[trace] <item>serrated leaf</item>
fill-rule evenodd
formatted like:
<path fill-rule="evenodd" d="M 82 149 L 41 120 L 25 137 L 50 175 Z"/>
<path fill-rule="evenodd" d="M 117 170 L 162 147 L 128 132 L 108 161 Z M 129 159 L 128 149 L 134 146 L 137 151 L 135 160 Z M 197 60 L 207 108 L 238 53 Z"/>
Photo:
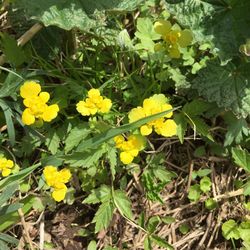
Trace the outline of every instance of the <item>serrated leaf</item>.
<path fill-rule="evenodd" d="M 190 82 L 187 80 L 185 75 L 183 74 L 182 73 L 179 68 L 175 68 L 169 67 L 168 70 L 169 76 L 170 74 L 169 78 L 173 80 L 175 83 L 176 92 L 177 92 L 181 90 L 190 88 Z"/>
<path fill-rule="evenodd" d="M 187 128 L 187 120 L 185 116 L 183 115 L 185 114 L 180 113 L 179 114 L 175 114 L 174 117 L 174 121 L 176 122 L 177 126 L 177 135 L 181 143 L 183 144 L 184 140 L 184 138 Z"/>
<path fill-rule="evenodd" d="M 115 179 L 116 170 L 117 162 L 117 149 L 114 147 L 109 147 L 107 153 L 107 157 L 110 164 L 110 168 L 113 180 L 114 179 Z"/>
<path fill-rule="evenodd" d="M 15 7 L 23 8 L 26 12 L 26 16 L 27 15 L 41 22 L 46 26 L 54 25 L 59 27 L 63 29 L 69 30 L 73 28 L 78 28 L 82 30 L 88 31 L 92 28 L 96 28 L 105 25 L 105 23 L 100 17 L 98 20 L 98 16 L 96 13 L 101 11 L 110 10 L 120 11 L 133 10 L 143 1 L 141 0 L 101 0 L 95 1 L 87 0 L 74 0 L 70 1 L 66 0 L 44 0 L 42 5 L 38 1 L 20 0 L 15 3 Z"/>
<path fill-rule="evenodd" d="M 50 152 L 54 155 L 56 154 L 60 144 L 60 139 L 58 135 L 56 130 L 52 129 L 50 129 L 47 135 L 45 142 L 45 144 Z"/>
<path fill-rule="evenodd" d="M 105 202 L 111 199 L 111 191 L 110 187 L 106 186 L 107 185 L 102 185 L 102 186 L 96 189 L 92 190 L 90 195 L 86 198 L 83 201 L 83 203 L 91 204 L 95 204 L 101 202 Z"/>
<path fill-rule="evenodd" d="M 85 139 L 90 133 L 91 131 L 87 128 L 87 124 L 80 124 L 70 130 L 70 132 L 67 137 L 65 141 L 65 153 L 66 153 L 70 152 L 73 148 L 77 147 L 81 141 Z"/>
<path fill-rule="evenodd" d="M 222 229 L 222 234 L 227 240 L 232 239 L 236 239 L 237 241 L 240 237 L 240 234 L 238 229 L 238 225 L 237 224 L 234 220 L 231 219 L 229 220 L 224 223 L 223 222 Z"/>
<path fill-rule="evenodd" d="M 192 122 L 190 122 L 190 125 L 193 125 L 194 123 L 194 129 L 200 134 L 206 137 L 212 141 L 214 141 L 212 136 L 209 131 L 210 128 L 201 118 L 197 117 L 192 117 Z"/>
<path fill-rule="evenodd" d="M 3 52 L 6 57 L 6 58 L 10 63 L 15 65 L 16 67 L 20 66 L 24 61 L 25 63 L 26 58 L 25 54 L 21 47 L 18 46 L 16 40 L 7 34 L 5 33 L 0 33 L 2 49 Z"/>
<path fill-rule="evenodd" d="M 114 205 L 109 201 L 105 201 L 107 202 L 102 203 L 99 207 L 96 213 L 92 222 L 94 222 L 96 223 L 95 228 L 95 233 L 96 233 L 102 230 L 102 229 L 106 229 L 108 227 L 113 215 L 114 207 Z"/>
<path fill-rule="evenodd" d="M 198 76 L 194 80 L 192 86 L 195 89 L 197 89 L 200 95 L 210 102 L 216 102 L 218 106 L 223 108 L 232 110 L 236 115 L 243 117 L 247 117 L 250 113 L 250 65 L 241 65 L 237 68 L 233 63 L 229 62 L 226 66 L 221 66 L 218 60 L 214 60 L 208 63 L 207 67 L 199 71 Z"/>
<path fill-rule="evenodd" d="M 202 114 L 213 106 L 212 104 L 207 102 L 203 100 L 197 99 L 194 100 L 189 103 L 186 103 L 183 108 L 182 110 L 190 116 L 192 117 L 195 116 L 202 115 Z"/>
<path fill-rule="evenodd" d="M 231 153 L 232 151 L 232 156 L 234 160 L 235 164 L 236 164 L 244 169 L 248 172 L 250 172 L 250 155 L 247 151 L 237 148 L 232 148 Z"/>
<path fill-rule="evenodd" d="M 150 18 L 138 18 L 137 21 L 137 27 L 136 25 L 137 31 L 135 32 L 135 36 L 138 37 L 143 43 L 143 40 L 147 39 L 152 40 L 156 40 L 160 38 L 161 36 L 154 31 L 154 29 L 152 21 Z"/>
<path fill-rule="evenodd" d="M 115 205 L 121 214 L 125 216 L 130 219 L 132 219 L 131 201 L 129 199 L 124 191 L 120 190 L 115 190 L 113 196 L 114 201 Z"/>
<path fill-rule="evenodd" d="M 176 174 L 174 172 L 168 171 L 165 167 L 161 166 L 157 166 L 156 168 L 152 169 L 154 176 L 157 178 L 162 182 L 166 183 L 166 184 L 170 182 L 172 178 L 176 177 Z"/>
<path fill-rule="evenodd" d="M 71 155 L 62 156 L 60 157 L 59 155 L 59 158 L 64 159 L 66 163 L 70 165 L 72 167 L 78 167 L 89 168 L 98 162 L 98 161 L 106 152 L 106 148 L 102 147 L 99 148 L 84 152 L 76 152 Z"/>

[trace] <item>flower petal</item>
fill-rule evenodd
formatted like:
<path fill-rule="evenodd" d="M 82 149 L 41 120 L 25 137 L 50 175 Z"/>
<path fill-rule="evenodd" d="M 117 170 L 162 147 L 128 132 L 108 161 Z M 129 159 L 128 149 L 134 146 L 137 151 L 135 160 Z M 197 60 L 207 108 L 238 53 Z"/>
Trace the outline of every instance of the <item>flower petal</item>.
<path fill-rule="evenodd" d="M 35 121 L 35 116 L 34 116 L 29 108 L 27 108 L 23 111 L 22 116 L 22 122 L 26 125 L 30 125 L 34 123 Z"/>
<path fill-rule="evenodd" d="M 122 163 L 126 164 L 130 164 L 132 162 L 134 158 L 130 153 L 126 152 L 121 152 L 120 155 L 120 159 Z"/>
<path fill-rule="evenodd" d="M 41 88 L 40 84 L 39 84 L 34 81 L 27 81 L 21 86 L 20 91 L 20 93 L 21 97 L 25 98 L 29 98 L 35 96 L 36 96 L 41 92 Z"/>
<path fill-rule="evenodd" d="M 47 92 L 41 92 L 39 95 L 39 96 L 43 103 L 49 102 L 48 101 L 50 98 L 50 94 Z"/>
<path fill-rule="evenodd" d="M 64 200 L 67 190 L 67 189 L 66 185 L 65 188 L 60 189 L 56 189 L 52 192 L 52 196 L 55 201 L 59 202 L 63 200 Z"/>
<path fill-rule="evenodd" d="M 170 31 L 172 26 L 170 22 L 165 20 L 160 20 L 154 23 L 154 28 L 155 32 L 163 36 L 164 36 Z"/>
<path fill-rule="evenodd" d="M 181 35 L 178 41 L 178 44 L 181 46 L 179 47 L 184 47 L 182 48 L 189 46 L 192 42 L 193 38 L 192 33 L 190 30 L 184 29 L 186 30 L 181 31 Z"/>
<path fill-rule="evenodd" d="M 53 105 L 48 106 L 45 110 L 42 116 L 42 118 L 44 121 L 49 122 L 55 118 L 56 118 L 57 114 L 58 114 L 59 108 L 57 104 L 53 104 Z"/>
<path fill-rule="evenodd" d="M 152 126 L 148 125 L 143 125 L 142 127 L 141 125 L 140 131 L 142 135 L 146 136 L 152 133 Z"/>
<path fill-rule="evenodd" d="M 2 176 L 5 177 L 9 175 L 10 175 L 11 171 L 12 170 L 8 168 L 4 168 L 2 171 Z"/>
<path fill-rule="evenodd" d="M 100 107 L 101 105 L 100 112 L 103 113 L 107 113 L 109 112 L 112 105 L 112 103 L 110 99 L 106 98 L 101 102 Z"/>

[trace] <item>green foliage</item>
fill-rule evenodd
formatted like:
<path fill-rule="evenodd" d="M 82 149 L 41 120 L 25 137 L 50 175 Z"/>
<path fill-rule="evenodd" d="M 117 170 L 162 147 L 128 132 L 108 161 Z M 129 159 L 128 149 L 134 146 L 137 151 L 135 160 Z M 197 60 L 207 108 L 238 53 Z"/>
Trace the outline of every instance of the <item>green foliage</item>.
<path fill-rule="evenodd" d="M 117 11 L 134 10 L 141 2 L 141 0 L 135 0 L 131 1 L 125 0 L 120 1 L 116 0 L 109 1 L 107 0 L 90 1 L 76 0 L 68 2 L 69 1 L 48 0 L 44 1 L 42 5 L 35 1 L 21 0 L 15 3 L 16 7 L 24 9 L 27 15 L 41 22 L 46 26 L 54 25 L 59 27 L 63 29 L 69 30 L 73 28 L 78 28 L 82 30 L 88 31 L 90 29 L 96 28 L 100 26 L 105 26 L 105 22 L 102 18 L 101 12 L 106 10 L 110 11 L 112 10 Z"/>
<path fill-rule="evenodd" d="M 115 190 L 113 193 L 113 200 L 116 207 L 122 215 L 130 219 L 132 219 L 131 201 L 128 198 L 125 192 L 121 190 Z"/>
<path fill-rule="evenodd" d="M 188 195 L 189 200 L 193 202 L 197 202 L 200 198 L 201 192 L 200 185 L 196 184 L 194 185 L 189 188 Z"/>
<path fill-rule="evenodd" d="M 201 191 L 203 191 L 205 193 L 209 192 L 211 189 L 212 183 L 210 178 L 206 176 L 204 177 L 200 180 L 200 187 Z"/>
<path fill-rule="evenodd" d="M 249 172 L 250 170 L 250 155 L 247 151 L 237 148 L 232 148 L 232 156 L 233 158 L 235 163 L 239 166 L 243 168 L 244 168 L 245 171 Z"/>
<path fill-rule="evenodd" d="M 199 94 L 203 97 L 210 102 L 216 102 L 218 106 L 223 108 L 232 110 L 235 114 L 244 118 L 248 116 L 250 112 L 250 101 L 249 68 L 249 64 L 244 64 L 237 66 L 230 61 L 226 66 L 221 66 L 219 60 L 215 60 L 208 63 L 207 67 L 199 71 L 197 76 L 192 83 L 192 87 L 198 90 Z"/>

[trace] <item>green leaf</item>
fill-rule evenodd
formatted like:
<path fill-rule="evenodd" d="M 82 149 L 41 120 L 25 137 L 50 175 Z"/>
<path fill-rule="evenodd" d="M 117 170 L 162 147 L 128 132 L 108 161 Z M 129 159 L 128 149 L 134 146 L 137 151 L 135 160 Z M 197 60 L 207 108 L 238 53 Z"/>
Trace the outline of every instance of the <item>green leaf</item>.
<path fill-rule="evenodd" d="M 41 165 L 39 162 L 38 164 L 36 164 L 30 167 L 24 169 L 15 174 L 9 176 L 5 178 L 0 181 L 0 190 L 5 187 L 6 187 L 10 184 L 16 181 L 20 181 L 22 180 L 35 170 L 35 169 Z"/>
<path fill-rule="evenodd" d="M 212 198 L 208 198 L 205 202 L 205 206 L 208 210 L 212 210 L 216 208 L 218 205 L 218 203 L 214 200 Z"/>
<path fill-rule="evenodd" d="M 87 250 L 96 250 L 97 248 L 97 246 L 96 241 L 92 240 L 88 245 Z"/>
<path fill-rule="evenodd" d="M 250 221 L 245 221 L 241 223 L 238 229 L 240 236 L 240 237 L 242 240 L 247 242 L 250 243 L 250 237 L 249 239 L 250 231 Z"/>
<path fill-rule="evenodd" d="M 205 193 L 209 192 L 211 189 L 212 183 L 210 178 L 206 176 L 204 177 L 200 180 L 200 187 L 201 191 L 203 191 Z"/>
<path fill-rule="evenodd" d="M 127 11 L 134 10 L 143 0 L 101 0 L 95 1 L 87 0 L 74 0 L 70 1 L 66 0 L 44 0 L 42 5 L 38 1 L 20 0 L 15 3 L 14 7 L 22 8 L 26 11 L 26 15 L 27 15 L 41 22 L 46 26 L 54 25 L 59 27 L 63 29 L 69 30 L 73 28 L 78 28 L 82 30 L 88 31 L 92 28 L 96 28 L 101 26 L 105 26 L 105 22 L 96 14 L 101 12 L 99 11 L 109 10 L 122 11 L 129 10 Z"/>
<path fill-rule="evenodd" d="M 222 224 L 222 234 L 227 240 L 232 239 L 236 239 L 237 241 L 240 237 L 240 234 L 238 229 L 238 225 L 237 224 L 234 220 L 231 219 Z"/>
<path fill-rule="evenodd" d="M 13 183 L 3 190 L 3 191 L 0 195 L 0 208 L 3 204 L 4 205 L 5 202 L 7 202 L 7 200 L 11 198 L 12 194 L 16 191 L 18 187 L 18 183 L 16 182 Z"/>
<path fill-rule="evenodd" d="M 154 232 L 161 221 L 160 217 L 158 216 L 154 216 L 150 218 L 147 223 L 147 229 L 150 234 L 152 234 Z"/>
<path fill-rule="evenodd" d="M 110 165 L 111 175 L 112 173 L 112 178 L 115 179 L 116 170 L 117 162 L 117 149 L 113 146 L 112 148 L 111 145 L 108 149 L 107 153 L 107 157 L 109 161 Z"/>
<path fill-rule="evenodd" d="M 109 201 L 111 198 L 111 188 L 105 185 L 102 185 L 102 186 L 96 189 L 92 190 L 90 195 L 86 198 L 83 201 L 83 203 L 91 204 L 95 204 L 97 203 Z"/>
<path fill-rule="evenodd" d="M 8 214 L 12 213 L 16 211 L 24 205 L 20 203 L 13 203 L 15 204 L 7 205 L 6 205 L 0 208 L 0 217 L 3 217 L 7 215 Z"/>
<path fill-rule="evenodd" d="M 174 121 L 176 122 L 177 126 L 177 135 L 181 143 L 183 144 L 184 140 L 184 137 L 187 130 L 187 121 L 185 115 L 183 113 L 179 113 L 179 114 L 174 115 Z"/>
<path fill-rule="evenodd" d="M 45 145 L 47 146 L 49 151 L 54 155 L 56 154 L 60 144 L 60 139 L 58 135 L 56 130 L 54 129 L 50 129 L 47 136 L 45 141 Z"/>
<path fill-rule="evenodd" d="M 87 124 L 80 124 L 70 130 L 70 132 L 65 141 L 65 153 L 66 153 L 70 152 L 73 148 L 77 147 L 81 141 L 85 139 L 90 133 L 91 132 L 88 128 L 87 130 Z"/>
<path fill-rule="evenodd" d="M 152 171 L 155 177 L 157 178 L 162 182 L 166 184 L 170 182 L 172 178 L 176 177 L 177 176 L 174 172 L 168 171 L 165 167 L 161 166 L 157 166 L 156 168 L 152 168 Z"/>
<path fill-rule="evenodd" d="M 181 90 L 190 88 L 190 84 L 186 78 L 186 76 L 182 74 L 179 68 L 175 68 L 169 67 L 167 72 L 168 72 L 170 76 L 168 77 L 171 79 L 175 82 L 175 88 L 177 93 Z"/>
<path fill-rule="evenodd" d="M 15 238 L 9 235 L 8 234 L 0 233 L 0 240 L 2 241 L 6 241 L 4 242 L 10 243 L 16 245 L 18 245 L 19 242 L 20 241 Z"/>
<path fill-rule="evenodd" d="M 64 159 L 66 163 L 70 165 L 72 167 L 76 167 L 89 168 L 98 162 L 98 160 L 106 153 L 106 149 L 105 147 L 101 147 L 97 149 L 93 149 L 89 151 L 81 152 L 76 152 L 71 155 L 69 155 L 58 157 Z"/>
<path fill-rule="evenodd" d="M 10 142 L 12 146 L 15 144 L 15 130 L 12 118 L 14 116 L 11 109 L 7 103 L 3 100 L 0 99 L 0 106 L 2 109 L 3 110 L 6 122 L 7 128 L 8 133 Z"/>
<path fill-rule="evenodd" d="M 183 235 L 187 234 L 190 230 L 190 226 L 189 228 L 188 224 L 182 224 L 179 226 L 179 230 Z"/>
<path fill-rule="evenodd" d="M 247 151 L 237 148 L 232 148 L 231 150 L 233 159 L 234 159 L 235 164 L 236 164 L 244 169 L 246 170 L 244 171 L 250 172 L 250 155 Z"/>
<path fill-rule="evenodd" d="M 221 66 L 218 60 L 214 60 L 208 63 L 207 67 L 199 71 L 198 75 L 193 81 L 192 88 L 197 89 L 200 95 L 210 102 L 216 102 L 218 106 L 227 109 L 232 110 L 237 116 L 246 117 L 249 115 L 250 111 L 250 66 L 244 64 L 237 67 L 232 63 L 230 62 L 225 66 Z"/>
<path fill-rule="evenodd" d="M 0 249 L 3 250 L 9 250 L 9 248 L 4 241 L 0 240 Z"/>
<path fill-rule="evenodd" d="M 192 117 L 195 116 L 201 115 L 208 110 L 213 106 L 212 104 L 207 102 L 203 100 L 197 99 L 194 100 L 189 103 L 186 103 L 183 108 L 182 110 L 190 116 Z"/>
<path fill-rule="evenodd" d="M 25 54 L 22 48 L 18 46 L 16 40 L 7 34 L 5 33 L 0 33 L 2 49 L 3 52 L 6 57 L 7 61 L 13 64 L 17 67 L 21 65 L 24 61 L 25 63 L 26 58 Z"/>
<path fill-rule="evenodd" d="M 166 216 L 161 218 L 162 222 L 164 222 L 166 224 L 170 224 L 175 222 L 175 218 L 171 216 Z"/>
<path fill-rule="evenodd" d="M 154 29 L 153 24 L 151 19 L 149 18 L 138 18 L 137 21 L 137 27 L 136 25 L 137 31 L 135 32 L 135 36 L 138 37 L 143 43 L 143 40 L 147 39 L 152 40 L 156 40 L 160 38 L 162 36 L 158 34 L 154 31 Z"/>
<path fill-rule="evenodd" d="M 121 214 L 125 216 L 130 219 L 132 219 L 131 201 L 129 199 L 124 191 L 120 190 L 115 190 L 113 194 L 114 203 L 117 208 Z"/>
<path fill-rule="evenodd" d="M 166 240 L 160 237 L 155 235 L 151 235 L 150 237 L 152 241 L 156 244 L 161 247 L 164 247 L 166 249 L 174 250 L 174 249 L 170 244 L 166 242 Z"/>
<path fill-rule="evenodd" d="M 78 145 L 77 151 L 83 151 L 90 148 L 93 148 L 107 141 L 116 136 L 126 132 L 134 130 L 147 123 L 163 116 L 178 109 L 179 107 L 173 109 L 155 114 L 141 119 L 132 123 L 126 124 L 122 126 L 115 128 L 113 128 L 92 138 L 82 142 L 79 146 Z"/>
<path fill-rule="evenodd" d="M 195 202 L 199 200 L 200 199 L 201 191 L 200 186 L 197 184 L 194 185 L 189 188 L 188 195 L 188 197 L 190 201 Z"/>
<path fill-rule="evenodd" d="M 192 122 L 189 120 L 190 125 L 193 125 L 194 129 L 195 130 L 200 134 L 208 138 L 209 140 L 214 141 L 212 136 L 209 131 L 210 127 L 204 122 L 204 120 L 198 117 L 192 117 Z"/>
<path fill-rule="evenodd" d="M 152 245 L 151 239 L 150 236 L 147 236 L 144 241 L 144 250 L 153 250 Z"/>
<path fill-rule="evenodd" d="M 95 228 L 95 233 L 99 232 L 100 231 L 107 228 L 112 218 L 114 209 L 114 204 L 109 201 L 104 201 L 106 202 L 102 203 L 96 213 L 92 222 L 94 222 L 96 223 Z"/>

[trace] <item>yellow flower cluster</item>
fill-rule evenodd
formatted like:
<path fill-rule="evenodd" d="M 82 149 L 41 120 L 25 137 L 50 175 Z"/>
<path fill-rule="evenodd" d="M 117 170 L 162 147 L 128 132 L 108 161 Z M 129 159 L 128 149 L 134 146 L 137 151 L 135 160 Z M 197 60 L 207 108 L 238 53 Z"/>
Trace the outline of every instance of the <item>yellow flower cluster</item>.
<path fill-rule="evenodd" d="M 107 98 L 103 98 L 103 96 L 101 96 L 100 91 L 97 89 L 92 89 L 88 91 L 88 96 L 85 101 L 79 101 L 76 106 L 77 106 L 77 111 L 82 114 L 80 115 L 87 116 L 88 116 L 96 114 L 97 112 L 100 113 L 105 113 L 109 112 L 112 105 L 112 104 L 111 100 Z"/>
<path fill-rule="evenodd" d="M 11 170 L 14 166 L 14 162 L 11 160 L 6 159 L 5 157 L 1 157 L 0 160 L 0 170 L 3 177 L 5 177 L 9 175 L 10 175 L 11 171 Z"/>
<path fill-rule="evenodd" d="M 128 115 L 130 123 L 134 122 L 145 117 L 158 113 L 172 109 L 171 105 L 167 103 L 168 99 L 162 94 L 156 94 L 151 97 L 144 100 L 143 102 L 143 106 L 142 107 L 140 106 L 131 110 Z M 164 116 L 148 123 L 140 127 L 140 131 L 142 135 L 146 136 L 152 133 L 153 129 L 156 133 L 165 137 L 170 137 L 174 135 L 176 135 L 177 126 L 174 120 L 167 118 L 171 118 L 173 114 L 172 111 Z"/>
<path fill-rule="evenodd" d="M 183 30 L 177 25 L 176 24 L 172 26 L 170 22 L 165 20 L 160 20 L 156 22 L 155 21 L 154 28 L 155 32 L 161 35 L 163 42 L 161 43 L 157 43 L 155 46 L 155 51 L 166 50 L 171 58 L 180 58 L 180 47 L 184 48 L 190 45 L 192 41 L 193 37 L 192 38 L 192 33 L 190 30 L 186 29 Z"/>
<path fill-rule="evenodd" d="M 22 120 L 25 125 L 31 125 L 35 123 L 43 125 L 43 121 L 49 122 L 54 119 L 57 115 L 59 110 L 59 108 L 57 104 L 49 105 L 47 105 L 47 103 L 50 98 L 50 96 L 48 92 L 41 92 L 41 86 L 37 82 L 31 81 L 27 81 L 21 86 L 20 90 L 20 94 L 22 98 L 24 98 L 23 102 L 26 108 L 22 114 Z"/>
<path fill-rule="evenodd" d="M 54 200 L 58 202 L 62 201 L 65 197 L 67 191 L 67 187 L 65 184 L 70 181 L 71 175 L 71 174 L 69 170 L 65 168 L 59 171 L 58 171 L 56 167 L 52 166 L 46 166 L 43 171 L 43 172 L 47 185 L 53 188 L 52 196 Z"/>
<path fill-rule="evenodd" d="M 116 148 L 120 149 L 121 150 L 120 157 L 121 162 L 122 162 L 125 164 L 130 164 L 133 160 L 139 153 L 144 147 L 145 145 L 145 139 L 143 136 L 139 135 L 130 135 L 125 141 L 125 138 L 121 135 L 119 135 L 115 137 L 114 140 L 116 144 Z"/>

